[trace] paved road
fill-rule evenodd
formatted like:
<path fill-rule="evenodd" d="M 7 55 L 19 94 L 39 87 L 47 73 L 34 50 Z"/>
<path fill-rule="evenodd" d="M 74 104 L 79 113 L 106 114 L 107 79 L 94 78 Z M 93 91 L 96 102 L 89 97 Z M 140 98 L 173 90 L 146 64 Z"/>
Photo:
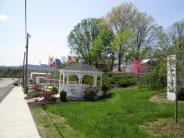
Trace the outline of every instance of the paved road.
<path fill-rule="evenodd" d="M 17 80 L 13 80 L 8 78 L 1 78 L 0 81 L 0 104 L 2 101 L 8 94 L 12 89 L 13 87 L 12 83 Z"/>

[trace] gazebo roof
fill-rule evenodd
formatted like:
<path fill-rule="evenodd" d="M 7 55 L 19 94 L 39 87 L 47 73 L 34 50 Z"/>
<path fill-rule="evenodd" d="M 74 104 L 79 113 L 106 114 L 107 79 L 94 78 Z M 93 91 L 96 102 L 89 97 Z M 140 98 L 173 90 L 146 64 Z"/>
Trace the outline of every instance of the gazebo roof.
<path fill-rule="evenodd" d="M 74 63 L 76 64 L 72 64 L 68 66 L 67 66 L 60 70 L 61 71 L 74 71 L 89 72 L 93 72 L 102 73 L 102 72 L 94 67 L 91 66 L 87 64 L 79 63 Z"/>

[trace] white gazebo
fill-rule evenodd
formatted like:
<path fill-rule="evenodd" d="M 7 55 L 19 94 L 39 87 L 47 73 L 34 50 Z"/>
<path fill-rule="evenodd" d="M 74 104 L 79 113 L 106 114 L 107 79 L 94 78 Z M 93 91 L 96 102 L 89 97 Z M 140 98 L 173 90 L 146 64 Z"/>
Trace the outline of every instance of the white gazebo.
<path fill-rule="evenodd" d="M 97 86 L 97 81 L 99 76 L 100 78 L 99 90 L 99 94 L 101 92 L 102 82 L 102 72 L 95 68 L 87 64 L 79 63 L 75 63 L 77 64 L 72 64 L 60 70 L 59 69 L 60 74 L 59 85 L 59 91 L 63 90 L 62 89 L 66 91 L 67 95 L 67 97 L 76 98 L 82 98 L 84 97 L 84 93 L 83 93 L 85 88 L 89 86 L 91 85 L 86 85 L 82 83 L 83 77 L 86 75 L 92 76 L 93 78 L 93 82 L 92 86 Z M 76 75 L 78 79 L 78 82 L 75 84 L 71 84 L 69 81 L 70 74 L 71 75 Z"/>

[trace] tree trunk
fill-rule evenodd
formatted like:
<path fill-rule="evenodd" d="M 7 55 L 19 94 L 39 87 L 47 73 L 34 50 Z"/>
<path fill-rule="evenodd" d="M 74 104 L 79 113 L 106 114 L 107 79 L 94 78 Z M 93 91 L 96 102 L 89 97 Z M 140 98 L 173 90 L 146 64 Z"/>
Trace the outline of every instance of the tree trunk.
<path fill-rule="evenodd" d="M 111 71 L 113 71 L 114 60 L 114 56 L 112 56 L 111 63 Z"/>
<path fill-rule="evenodd" d="M 122 58 L 122 52 L 121 54 L 122 50 L 121 44 L 119 48 L 118 61 L 118 71 L 121 72 L 121 68 Z"/>

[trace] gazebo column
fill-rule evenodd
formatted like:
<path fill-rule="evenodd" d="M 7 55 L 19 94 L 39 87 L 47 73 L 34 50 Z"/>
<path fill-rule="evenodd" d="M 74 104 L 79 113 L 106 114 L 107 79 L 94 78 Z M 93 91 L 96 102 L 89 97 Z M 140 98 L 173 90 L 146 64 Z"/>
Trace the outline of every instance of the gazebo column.
<path fill-rule="evenodd" d="M 63 82 L 62 89 L 64 89 L 65 79 L 65 73 L 63 71 Z"/>
<path fill-rule="evenodd" d="M 82 75 L 80 74 L 76 75 L 78 76 L 78 84 L 81 85 L 82 83 Z"/>
<path fill-rule="evenodd" d="M 102 90 L 102 73 L 100 76 L 100 90 Z"/>
<path fill-rule="evenodd" d="M 94 86 L 96 87 L 97 85 L 97 75 L 94 75 L 93 78 L 94 78 L 93 85 Z"/>
<path fill-rule="evenodd" d="M 69 75 L 67 75 L 67 86 L 69 83 Z"/>
<path fill-rule="evenodd" d="M 59 93 L 61 90 L 61 71 L 59 74 Z"/>
<path fill-rule="evenodd" d="M 78 83 L 77 94 L 79 97 L 82 89 L 82 87 L 81 89 L 82 85 L 82 77 L 83 77 L 80 73 L 76 76 L 78 76 Z"/>

